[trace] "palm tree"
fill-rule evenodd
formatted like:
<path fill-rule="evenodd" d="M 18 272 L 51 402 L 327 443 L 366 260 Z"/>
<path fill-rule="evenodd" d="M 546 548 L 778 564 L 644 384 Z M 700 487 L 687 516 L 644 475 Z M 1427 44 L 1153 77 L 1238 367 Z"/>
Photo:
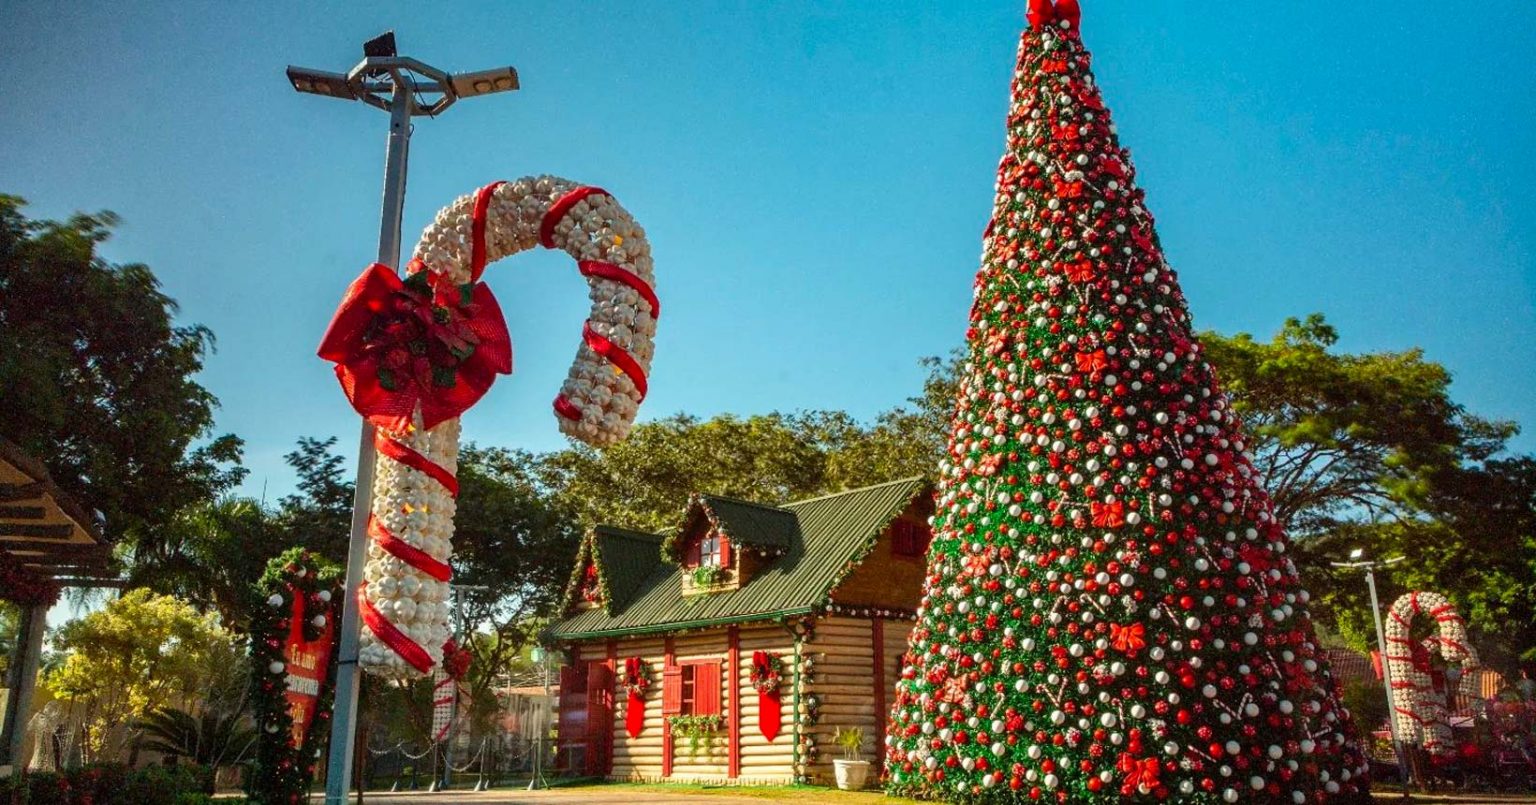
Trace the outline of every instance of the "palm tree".
<path fill-rule="evenodd" d="M 219 768 L 240 763 L 254 745 L 257 735 L 239 710 L 232 712 L 211 708 L 205 709 L 199 717 L 178 708 L 166 707 L 155 710 L 133 724 L 141 733 L 137 747 L 170 755 L 184 757 L 216 773 Z"/>

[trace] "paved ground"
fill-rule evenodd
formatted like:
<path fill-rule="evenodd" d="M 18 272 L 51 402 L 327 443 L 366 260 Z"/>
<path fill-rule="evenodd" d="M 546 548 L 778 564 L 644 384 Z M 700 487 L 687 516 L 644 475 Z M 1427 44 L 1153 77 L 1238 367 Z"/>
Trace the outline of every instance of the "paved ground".
<path fill-rule="evenodd" d="M 561 805 L 573 803 L 588 805 L 649 805 L 657 803 L 682 803 L 686 805 L 746 805 L 754 801 L 769 801 L 858 805 L 890 805 L 909 801 L 886 797 L 876 792 L 848 793 L 822 789 L 783 789 L 749 788 L 743 789 L 617 785 L 603 786 L 599 785 L 530 792 L 506 789 L 483 792 L 458 791 L 400 794 L 375 793 L 367 794 L 363 802 L 379 805 L 429 805 L 433 803 L 471 803 L 475 805 Z M 1415 796 L 1408 800 L 1386 790 L 1377 794 L 1377 801 L 1383 805 L 1493 805 L 1497 803 L 1536 803 L 1536 797 L 1491 794 Z"/>

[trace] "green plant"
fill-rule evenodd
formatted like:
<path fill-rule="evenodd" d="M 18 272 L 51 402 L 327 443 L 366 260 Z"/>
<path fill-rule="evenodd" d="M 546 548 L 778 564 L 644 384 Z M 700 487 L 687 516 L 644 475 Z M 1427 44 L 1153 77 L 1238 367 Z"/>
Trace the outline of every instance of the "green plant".
<path fill-rule="evenodd" d="M 257 738 L 255 731 L 245 723 L 243 715 L 208 709 L 198 716 L 176 708 L 160 708 L 134 723 L 142 732 L 140 747 L 168 755 L 180 756 L 214 769 L 241 762 L 252 748 Z"/>
<path fill-rule="evenodd" d="M 701 565 L 691 571 L 691 579 L 695 587 L 711 587 L 724 579 L 725 573 L 723 569 L 717 566 L 709 565 Z"/>
<path fill-rule="evenodd" d="M 674 737 L 688 738 L 690 756 L 695 755 L 706 739 L 720 728 L 722 718 L 718 715 L 681 715 L 669 717 L 669 726 Z"/>
<path fill-rule="evenodd" d="M 858 760 L 865 736 L 864 728 L 858 727 L 850 727 L 848 728 L 838 728 L 834 735 L 834 743 L 843 750 L 845 760 Z"/>

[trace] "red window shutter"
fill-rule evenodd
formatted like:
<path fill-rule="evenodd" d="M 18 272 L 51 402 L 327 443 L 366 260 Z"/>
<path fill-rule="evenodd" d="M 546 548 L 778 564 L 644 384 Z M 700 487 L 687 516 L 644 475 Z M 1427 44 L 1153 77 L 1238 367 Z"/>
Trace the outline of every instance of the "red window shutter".
<path fill-rule="evenodd" d="M 719 557 L 719 567 L 726 568 L 730 567 L 731 557 L 732 551 L 730 541 L 722 534 L 720 538 Z"/>
<path fill-rule="evenodd" d="M 682 710 L 682 668 L 677 666 L 664 667 L 663 673 L 662 696 L 662 715 L 673 715 L 680 714 Z"/>
<path fill-rule="evenodd" d="M 693 715 L 721 715 L 721 662 L 715 661 L 695 664 L 694 669 L 694 700 Z"/>
<path fill-rule="evenodd" d="M 700 540 L 694 539 L 688 543 L 685 553 L 685 565 L 689 567 L 695 567 L 699 565 L 701 561 Z"/>

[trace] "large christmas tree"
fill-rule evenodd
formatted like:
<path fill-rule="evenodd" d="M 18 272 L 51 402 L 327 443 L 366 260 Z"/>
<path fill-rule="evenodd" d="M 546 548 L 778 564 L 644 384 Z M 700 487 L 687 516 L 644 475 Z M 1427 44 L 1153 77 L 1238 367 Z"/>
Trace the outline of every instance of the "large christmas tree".
<path fill-rule="evenodd" d="M 1075 0 L 1034 0 L 1017 59 L 1007 140 L 967 334 L 969 349 L 941 482 L 928 578 L 888 731 L 887 770 L 893 791 L 957 801 L 1350 803 L 1367 799 L 1363 759 L 1308 616 L 1307 597 L 1244 444 L 1244 435 L 1196 340 L 1175 274 L 1166 263 L 1126 151 L 1120 146 L 1078 32 Z"/>

